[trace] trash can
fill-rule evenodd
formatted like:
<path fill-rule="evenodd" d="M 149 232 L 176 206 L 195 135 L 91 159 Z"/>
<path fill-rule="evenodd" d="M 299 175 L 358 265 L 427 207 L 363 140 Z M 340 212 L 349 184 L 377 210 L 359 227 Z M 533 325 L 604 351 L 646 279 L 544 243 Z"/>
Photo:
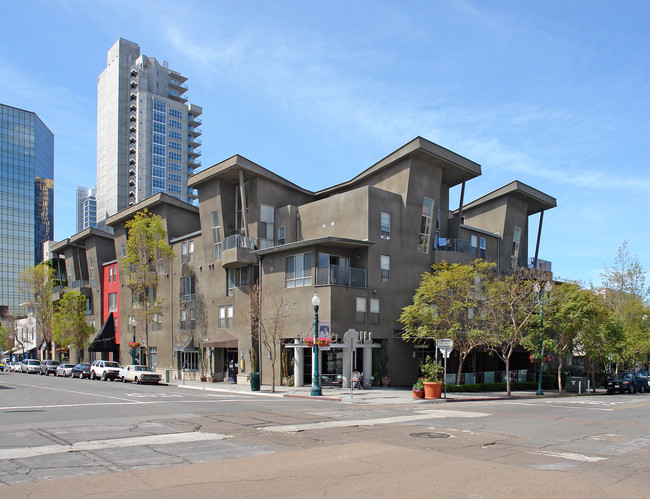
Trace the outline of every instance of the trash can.
<path fill-rule="evenodd" d="M 260 391 L 260 374 L 259 372 L 255 372 L 250 374 L 250 381 L 251 391 Z"/>
<path fill-rule="evenodd" d="M 566 377 L 566 393 L 587 393 L 587 377 Z"/>

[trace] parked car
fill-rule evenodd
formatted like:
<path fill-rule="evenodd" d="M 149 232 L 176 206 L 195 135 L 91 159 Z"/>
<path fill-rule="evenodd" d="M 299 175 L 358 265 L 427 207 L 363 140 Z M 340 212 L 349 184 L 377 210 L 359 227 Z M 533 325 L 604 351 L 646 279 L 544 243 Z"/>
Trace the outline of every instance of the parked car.
<path fill-rule="evenodd" d="M 35 373 L 40 373 L 40 368 L 41 362 L 36 359 L 26 359 L 22 364 L 21 368 L 23 373 L 24 372 L 37 374 Z"/>
<path fill-rule="evenodd" d="M 74 364 L 67 364 L 63 363 L 65 364 L 60 364 L 57 367 L 55 376 L 56 374 L 57 378 L 59 376 L 67 377 L 72 375 L 72 371 L 75 366 Z"/>
<path fill-rule="evenodd" d="M 41 361 L 40 368 L 40 374 L 49 376 L 50 372 L 51 373 L 56 375 L 57 368 L 60 363 L 55 360 L 46 359 L 46 360 Z"/>
<path fill-rule="evenodd" d="M 10 371 L 13 372 L 20 372 L 21 368 L 21 363 L 17 361 L 12 361 L 10 364 Z"/>
<path fill-rule="evenodd" d="M 108 378 L 113 382 L 119 375 L 121 367 L 118 363 L 114 361 L 102 360 L 95 360 L 91 365 L 90 378 L 94 380 L 95 379 L 101 379 L 105 382 Z"/>
<path fill-rule="evenodd" d="M 81 379 L 86 378 L 90 379 L 90 364 L 84 363 L 79 363 L 74 366 L 71 372 L 72 377 L 75 378 L 77 377 Z"/>
<path fill-rule="evenodd" d="M 638 391 L 643 391 L 647 386 L 647 378 L 645 378 L 632 372 L 622 372 L 615 375 L 611 378 L 607 380 L 607 393 L 610 394 L 617 392 L 621 393 L 626 392 L 631 393 L 635 393 Z"/>
<path fill-rule="evenodd" d="M 150 367 L 139 365 L 127 365 L 120 370 L 119 377 L 123 382 L 134 382 L 138 384 L 143 383 L 152 383 L 156 384 L 160 382 L 162 378 L 161 375 L 153 371 Z"/>

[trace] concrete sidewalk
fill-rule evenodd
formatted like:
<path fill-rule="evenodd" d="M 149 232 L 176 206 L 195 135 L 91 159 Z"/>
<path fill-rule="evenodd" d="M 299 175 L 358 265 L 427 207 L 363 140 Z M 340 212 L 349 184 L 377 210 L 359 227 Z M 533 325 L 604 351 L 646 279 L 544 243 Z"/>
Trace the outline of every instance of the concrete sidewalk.
<path fill-rule="evenodd" d="M 251 391 L 249 385 L 224 382 L 213 383 L 209 382 L 174 380 L 168 384 L 191 390 L 201 390 L 232 394 L 238 394 L 244 396 L 301 398 L 318 399 L 348 403 L 377 404 L 402 404 L 406 403 L 423 404 L 468 401 L 503 400 L 573 396 L 578 394 L 564 393 L 560 394 L 558 390 L 551 390 L 545 391 L 543 396 L 537 396 L 535 391 L 513 391 L 511 396 L 507 396 L 505 391 L 501 392 L 460 392 L 448 393 L 445 398 L 431 400 L 413 399 L 412 391 L 406 388 L 384 387 L 373 387 L 369 389 L 351 391 L 349 388 L 327 387 L 322 387 L 322 397 L 311 397 L 311 386 L 297 388 L 293 387 L 276 386 L 273 393 L 270 385 L 262 385 L 260 391 Z"/>

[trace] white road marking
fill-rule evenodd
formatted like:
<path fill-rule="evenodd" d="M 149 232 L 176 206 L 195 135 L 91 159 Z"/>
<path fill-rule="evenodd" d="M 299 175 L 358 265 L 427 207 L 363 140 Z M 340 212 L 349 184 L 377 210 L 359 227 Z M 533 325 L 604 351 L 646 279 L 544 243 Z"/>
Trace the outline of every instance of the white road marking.
<path fill-rule="evenodd" d="M 414 414 L 402 416 L 366 419 L 342 420 L 333 420 L 314 423 L 310 423 L 291 425 L 268 426 L 259 429 L 266 431 L 279 432 L 284 432 L 288 433 L 318 429 L 335 428 L 359 426 L 368 426 L 398 423 L 429 419 L 460 418 L 471 418 L 492 416 L 491 414 L 466 412 L 450 410 L 432 410 L 428 411 L 418 411 Z"/>
<path fill-rule="evenodd" d="M 536 451 L 531 451 L 527 453 L 537 455 L 543 455 L 551 457 L 555 457 L 559 458 L 573 461 L 586 462 L 596 462 L 601 461 L 607 459 L 604 457 L 589 456 L 581 454 L 563 452 L 540 450 Z"/>
<path fill-rule="evenodd" d="M 66 404 L 39 405 L 27 406 L 14 406 L 0 407 L 0 411 L 24 411 L 44 409 L 54 409 L 59 408 L 82 407 L 105 406 L 137 405 L 158 404 L 174 403 L 193 404 L 204 404 L 229 402 L 245 402 L 250 400 L 242 400 L 238 398 L 232 399 L 222 399 L 200 400 L 165 400 L 143 401 L 131 400 L 127 402 L 98 402 Z"/>
<path fill-rule="evenodd" d="M 224 434 L 210 433 L 188 432 L 190 433 L 182 433 L 142 436 L 103 440 L 85 441 L 74 443 L 70 445 L 52 445 L 28 448 L 30 447 L 0 449 L 0 460 L 13 459 L 21 459 L 45 455 L 116 448 L 150 445 L 160 445 L 225 439 L 230 437 Z"/>

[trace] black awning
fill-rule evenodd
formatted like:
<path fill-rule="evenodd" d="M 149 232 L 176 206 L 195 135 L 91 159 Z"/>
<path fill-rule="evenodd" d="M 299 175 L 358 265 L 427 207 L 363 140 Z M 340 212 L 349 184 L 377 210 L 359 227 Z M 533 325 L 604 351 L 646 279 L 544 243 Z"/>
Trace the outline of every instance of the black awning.
<path fill-rule="evenodd" d="M 93 352 L 111 352 L 116 349 L 115 336 L 115 327 L 113 313 L 111 312 L 100 330 L 87 349 Z"/>

